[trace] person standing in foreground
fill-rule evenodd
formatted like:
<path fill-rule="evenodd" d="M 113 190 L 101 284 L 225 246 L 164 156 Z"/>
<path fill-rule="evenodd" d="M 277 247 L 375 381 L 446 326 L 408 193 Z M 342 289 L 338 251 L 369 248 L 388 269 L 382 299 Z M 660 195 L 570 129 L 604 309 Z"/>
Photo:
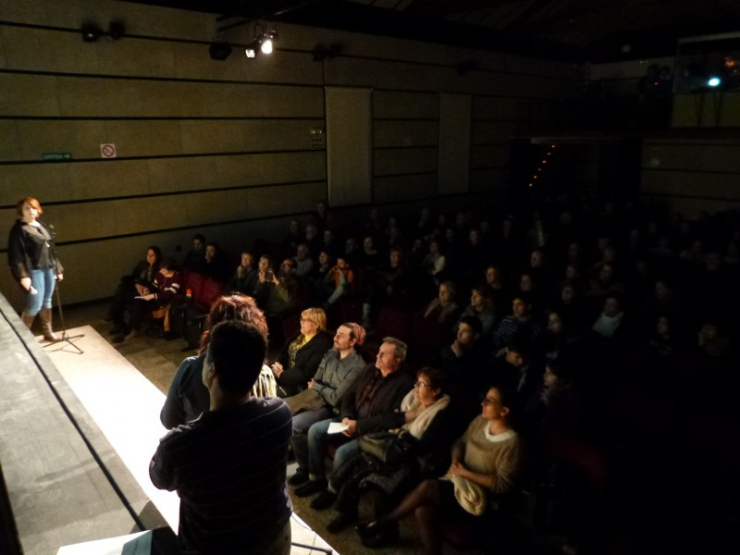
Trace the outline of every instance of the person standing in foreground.
<path fill-rule="evenodd" d="M 20 217 L 11 229 L 8 247 L 8 258 L 12 273 L 27 294 L 24 310 L 21 315 L 22 320 L 30 329 L 37 314 L 41 317 L 44 338 L 48 341 L 56 341 L 60 339 L 52 332 L 52 296 L 56 282 L 63 280 L 63 269 L 52 247 L 53 239 L 48 227 L 37 219 L 43 212 L 39 201 L 31 197 L 27 197 L 17 202 L 17 211 Z"/>
<path fill-rule="evenodd" d="M 174 429 L 163 438 L 150 464 L 150 476 L 154 485 L 161 489 L 176 490 L 181 500 L 180 512 L 179 543 L 183 554 L 256 555 L 288 555 L 291 546 L 290 503 L 285 484 L 287 451 L 291 433 L 291 413 L 284 401 L 277 398 L 253 398 L 250 391 L 261 370 L 267 347 L 267 338 L 257 327 L 240 321 L 225 321 L 213 328 L 203 368 L 203 381 L 210 393 L 210 410 L 195 420 Z"/>

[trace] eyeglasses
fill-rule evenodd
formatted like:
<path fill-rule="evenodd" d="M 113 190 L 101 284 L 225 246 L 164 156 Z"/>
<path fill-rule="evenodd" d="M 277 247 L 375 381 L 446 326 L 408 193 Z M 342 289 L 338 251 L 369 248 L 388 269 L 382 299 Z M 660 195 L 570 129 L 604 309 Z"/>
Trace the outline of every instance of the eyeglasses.
<path fill-rule="evenodd" d="M 496 399 L 491 399 L 487 397 L 483 399 L 482 404 L 486 406 L 494 406 L 501 403 L 500 402 L 500 401 Z"/>
<path fill-rule="evenodd" d="M 300 322 L 305 322 L 316 323 L 312 320 L 307 318 L 300 318 Z"/>
<path fill-rule="evenodd" d="M 420 381 L 416 381 L 414 385 L 415 388 L 427 387 L 431 387 L 430 385 Z"/>

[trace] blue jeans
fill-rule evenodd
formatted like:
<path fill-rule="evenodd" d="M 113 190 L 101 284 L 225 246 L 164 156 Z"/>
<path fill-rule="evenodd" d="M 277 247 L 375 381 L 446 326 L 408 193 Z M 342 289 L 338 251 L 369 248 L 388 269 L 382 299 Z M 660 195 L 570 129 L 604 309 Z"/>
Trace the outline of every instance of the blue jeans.
<path fill-rule="evenodd" d="M 290 442 L 298 464 L 298 468 L 304 471 L 308 469 L 309 461 L 307 435 L 312 425 L 331 416 L 331 412 L 327 407 L 316 411 L 305 411 L 293 416 L 292 421 L 292 436 Z"/>
<path fill-rule="evenodd" d="M 315 423 L 311 426 L 308 433 L 309 475 L 312 480 L 322 480 L 326 479 L 325 463 L 324 444 L 330 441 L 339 443 L 343 443 L 336 451 L 334 459 L 334 468 L 337 469 L 346 461 L 359 451 L 359 440 L 355 439 L 351 439 L 341 433 L 337 434 L 328 434 L 329 425 L 333 422 L 338 422 L 342 420 L 336 418 L 332 418 Z"/>
<path fill-rule="evenodd" d="M 27 294 L 25 312 L 30 316 L 36 316 L 42 308 L 51 308 L 52 304 L 52 295 L 54 291 L 56 277 L 54 269 L 46 269 L 42 270 L 31 270 L 32 287 L 38 291 L 34 294 L 30 292 Z"/>

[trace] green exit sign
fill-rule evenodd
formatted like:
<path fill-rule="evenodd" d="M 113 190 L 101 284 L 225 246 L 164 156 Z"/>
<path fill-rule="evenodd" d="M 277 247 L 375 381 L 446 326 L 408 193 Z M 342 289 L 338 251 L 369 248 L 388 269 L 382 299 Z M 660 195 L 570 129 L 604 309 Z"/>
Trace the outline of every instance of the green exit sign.
<path fill-rule="evenodd" d="M 42 160 L 52 160 L 50 161 L 59 160 L 68 160 L 72 159 L 72 155 L 69 153 L 42 153 Z"/>

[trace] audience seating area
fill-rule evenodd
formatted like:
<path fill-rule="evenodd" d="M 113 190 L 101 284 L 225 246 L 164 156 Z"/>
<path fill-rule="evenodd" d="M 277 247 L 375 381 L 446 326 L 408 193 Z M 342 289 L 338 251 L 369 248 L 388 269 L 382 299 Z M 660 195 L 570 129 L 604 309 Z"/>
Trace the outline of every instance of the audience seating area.
<path fill-rule="evenodd" d="M 441 351 L 455 343 L 462 354 L 450 368 L 453 380 L 491 383 L 507 379 L 519 393 L 519 421 L 530 445 L 529 469 L 509 518 L 517 524 L 496 530 L 478 545 L 497 546 L 500 552 L 538 551 L 555 537 L 560 544 L 599 554 L 615 535 L 642 544 L 637 552 L 662 553 L 685 544 L 702 553 L 721 553 L 738 538 L 740 445 L 739 374 L 737 362 L 740 214 L 727 212 L 690 221 L 648 205 L 596 203 L 575 198 L 566 200 L 536 199 L 524 206 L 463 208 L 455 214 L 393 214 L 384 224 L 373 219 L 340 226 L 333 233 L 360 246 L 357 251 L 345 250 L 345 241 L 329 246 L 300 236 L 293 240 L 312 245 L 313 270 L 301 278 L 301 292 L 291 307 L 278 315 L 279 328 L 271 327 L 271 335 L 286 339 L 298 331 L 298 314 L 308 306 L 324 307 L 332 330 L 345 321 L 363 322 L 370 332 L 364 355 L 371 361 L 383 336 L 394 336 L 409 344 L 408 373 L 439 360 Z M 205 273 L 184 270 L 177 314 L 192 346 L 212 300 L 231 289 Z M 494 333 L 465 345 L 457 335 L 456 317 L 473 302 L 471 289 L 485 286 L 487 300 L 469 308 L 473 314 L 489 314 L 494 320 Z M 355 271 L 349 291 L 333 303 L 317 286 L 340 257 Z M 255 264 L 264 255 L 270 256 L 277 276 L 281 259 L 297 257 L 288 238 L 254 238 L 249 249 Z M 451 325 L 423 316 L 447 279 L 455 283 L 457 308 Z M 542 381 L 546 366 L 553 363 L 567 366 L 567 380 L 554 389 Z M 441 274 L 429 273 L 430 243 L 437 243 L 446 261 Z M 444 531 L 452 545 L 471 547 L 464 529 Z M 517 329 L 498 352 L 493 345 L 508 324 Z M 524 316 L 511 309 L 518 298 L 532 309 Z M 520 352 L 525 363 L 512 365 L 508 353 Z M 363 238 L 372 236 L 375 248 L 363 249 Z M 313 215 L 302 222 L 321 226 L 321 218 Z M 528 387 L 519 376 L 531 377 Z"/>

